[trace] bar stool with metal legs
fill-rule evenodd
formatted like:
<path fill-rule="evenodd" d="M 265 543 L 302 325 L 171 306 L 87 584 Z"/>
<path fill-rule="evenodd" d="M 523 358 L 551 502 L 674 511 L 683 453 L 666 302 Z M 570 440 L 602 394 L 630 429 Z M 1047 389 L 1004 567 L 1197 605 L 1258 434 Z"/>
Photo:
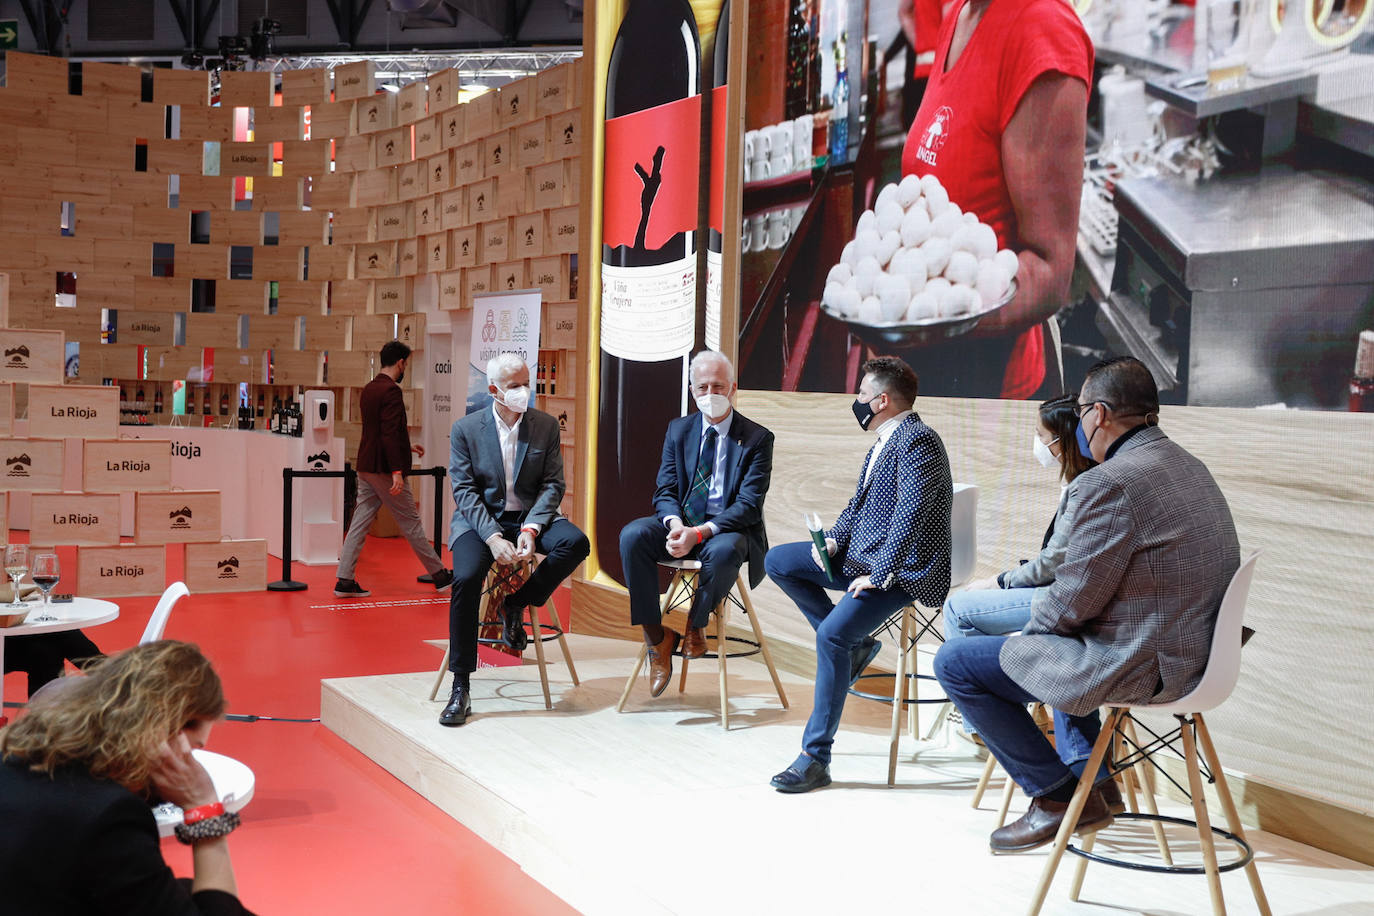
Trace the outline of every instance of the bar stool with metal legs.
<path fill-rule="evenodd" d="M 1253 554 L 1240 565 L 1226 591 L 1216 619 L 1207 665 L 1203 677 L 1191 693 L 1175 701 L 1133 707 L 1173 715 L 1179 725 L 1170 733 L 1141 746 L 1128 726 L 1133 720 L 1131 707 L 1109 705 L 1109 714 L 1066 811 L 1029 909 L 1030 916 L 1039 915 L 1065 849 L 1080 856 L 1069 897 L 1077 901 L 1088 861 L 1160 873 L 1206 874 L 1214 915 L 1226 914 L 1219 873 L 1244 867 L 1259 912 L 1265 916 L 1271 913 L 1241 822 L 1203 715 L 1228 699 L 1238 680 L 1244 609 L 1258 554 Z M 1131 755 L 1115 763 L 1116 771 L 1147 761 L 1173 781 L 1152 757 L 1166 747 L 1183 756 L 1195 820 L 1143 813 L 1127 814 L 1118 817 L 1190 826 L 1197 830 L 1203 859 L 1203 866 L 1153 865 L 1117 859 L 1094 852 L 1095 834 L 1085 839 L 1081 849 L 1070 844 L 1074 828 L 1088 798 L 1097 771 L 1111 742 L 1124 737 Z M 1204 773 L 1214 785 L 1230 831 L 1212 827 L 1203 790 Z M 1215 845 L 1217 835 L 1237 847 L 1238 857 L 1219 865 Z M 1174 745 L 1175 739 L 1183 743 L 1181 753 Z"/>
<path fill-rule="evenodd" d="M 742 571 L 730 591 L 711 613 L 715 621 L 714 632 L 707 633 L 706 640 L 715 642 L 716 650 L 705 654 L 704 658 L 716 658 L 719 662 L 719 690 L 722 728 L 729 729 L 727 660 L 761 654 L 783 708 L 788 708 L 788 702 L 751 600 L 749 587 Z M 693 559 L 671 559 L 658 564 L 674 571 L 661 605 L 665 617 L 671 610 L 689 610 L 696 592 L 701 561 Z M 625 685 L 616 707 L 616 712 L 622 712 L 647 658 L 648 647 L 641 644 L 636 664 Z M 754 636 L 752 640 L 727 634 L 728 620 L 732 607 L 742 612 L 749 620 Z M 681 656 L 680 650 L 673 653 L 681 659 L 681 672 L 679 680 L 679 692 L 684 693 L 689 660 Z M 738 651 L 730 651 L 730 643 L 747 647 Z"/>
<path fill-rule="evenodd" d="M 942 642 L 944 638 L 938 624 L 941 618 L 941 608 L 926 608 L 913 602 L 896 613 L 874 632 L 885 631 L 890 635 L 896 633 L 898 652 L 898 671 L 894 674 L 861 674 L 858 680 L 891 677 L 895 680 L 891 696 L 864 691 L 851 686 L 848 693 L 862 698 L 892 704 L 887 785 L 894 786 L 901 727 L 901 714 L 904 709 L 908 712 L 908 733 L 914 736 L 918 729 L 917 708 L 925 704 L 941 704 L 941 712 L 936 716 L 927 738 L 933 735 L 949 705 L 948 697 L 920 698 L 918 685 L 921 679 L 934 680 L 934 676 L 917 672 L 915 649 L 923 636 L 932 635 Z M 953 488 L 951 515 L 951 588 L 961 585 L 971 576 L 976 562 L 977 529 L 976 514 L 979 489 L 976 485 L 956 483 Z"/>
<path fill-rule="evenodd" d="M 548 623 L 541 622 L 539 614 L 540 608 L 533 605 L 528 607 L 529 619 L 524 625 L 531 631 L 531 642 L 535 649 L 544 701 L 546 709 L 552 709 L 546 660 L 543 643 L 556 639 L 561 649 L 574 687 L 580 684 L 571 655 L 564 637 L 564 633 L 551 600 L 541 607 L 548 618 Z M 493 596 L 497 593 L 509 594 L 527 579 L 529 574 L 543 557 L 535 556 L 506 567 L 494 563 L 484 581 L 478 616 L 479 626 L 478 644 L 493 646 L 505 644 L 501 638 L 480 637 L 481 630 L 494 625 L 485 623 Z M 431 701 L 436 700 L 442 687 L 452 649 L 447 646 L 431 692 Z"/>

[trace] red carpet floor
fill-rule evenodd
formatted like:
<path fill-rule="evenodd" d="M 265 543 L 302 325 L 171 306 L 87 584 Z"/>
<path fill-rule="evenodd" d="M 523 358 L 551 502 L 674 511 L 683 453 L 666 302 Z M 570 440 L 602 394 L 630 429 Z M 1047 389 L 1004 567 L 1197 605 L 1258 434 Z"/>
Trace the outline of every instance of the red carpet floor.
<path fill-rule="evenodd" d="M 256 791 L 231 846 L 242 901 L 257 913 L 565 914 L 575 911 L 524 874 L 518 866 L 317 723 L 225 721 L 216 727 L 207 748 L 241 759 L 256 772 Z M 369 538 L 355 577 L 373 592 L 366 600 L 333 598 L 334 567 L 293 566 L 293 577 L 310 585 L 306 592 L 189 596 L 174 609 L 164 636 L 198 643 L 221 673 L 232 713 L 308 719 L 319 716 L 320 679 L 436 669 L 443 651 L 423 644 L 422 639 L 447 637 L 447 597 L 414 580 L 423 570 L 403 540 Z M 120 599 L 120 619 L 87 632 L 107 653 L 136 643 L 156 602 L 155 597 Z M 190 850 L 165 840 L 163 852 L 178 875 L 191 875 Z M 24 675 L 14 673 L 6 678 L 5 693 L 10 702 L 25 697 Z M 179 549 L 169 549 L 169 578 L 181 576 Z M 75 551 L 62 550 L 63 565 L 74 571 Z M 280 561 L 270 560 L 269 579 L 280 575 Z M 26 540 L 26 532 L 12 532 L 16 543 Z M 485 662 L 500 664 L 502 657 L 484 655 Z"/>

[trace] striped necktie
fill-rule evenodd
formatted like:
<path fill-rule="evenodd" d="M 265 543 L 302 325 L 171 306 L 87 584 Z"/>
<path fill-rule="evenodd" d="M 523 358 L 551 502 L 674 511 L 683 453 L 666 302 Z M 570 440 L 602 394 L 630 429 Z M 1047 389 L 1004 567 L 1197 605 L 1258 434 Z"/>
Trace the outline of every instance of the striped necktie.
<path fill-rule="evenodd" d="M 707 427 L 697 466 L 684 508 L 687 525 L 696 526 L 706 522 L 706 510 L 716 458 L 718 434 L 715 427 Z"/>

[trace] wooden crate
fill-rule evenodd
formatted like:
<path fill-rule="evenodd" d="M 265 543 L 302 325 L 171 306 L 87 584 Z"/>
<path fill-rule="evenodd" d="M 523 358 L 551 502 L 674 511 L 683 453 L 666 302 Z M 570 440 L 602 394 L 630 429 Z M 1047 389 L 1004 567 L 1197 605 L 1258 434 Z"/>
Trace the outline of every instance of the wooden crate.
<path fill-rule="evenodd" d="M 422 81 L 416 81 L 403 86 L 396 95 L 395 102 L 395 119 L 397 124 L 410 125 L 424 117 L 427 113 L 426 98 L 426 84 Z"/>
<path fill-rule="evenodd" d="M 437 193 L 448 190 L 454 185 L 451 170 L 451 152 L 443 152 L 424 159 L 428 193 Z"/>
<path fill-rule="evenodd" d="M 495 263 L 509 259 L 510 223 L 507 217 L 483 222 L 479 225 L 479 260 L 484 263 Z"/>
<path fill-rule="evenodd" d="M 436 154 L 443 149 L 441 134 L 441 123 L 443 116 L 436 115 L 422 120 L 414 125 L 414 154 L 416 158 L 426 158 Z"/>
<path fill-rule="evenodd" d="M 33 254 L 31 264 L 35 269 L 46 269 L 69 272 L 94 268 L 94 251 L 93 240 L 56 236 L 38 236 L 33 241 Z"/>
<path fill-rule="evenodd" d="M 498 291 L 509 291 L 528 288 L 528 283 L 526 271 L 526 263 L 522 258 L 493 264 L 492 268 L 494 289 Z"/>
<path fill-rule="evenodd" d="M 373 169 L 357 173 L 355 186 L 356 206 L 382 206 L 392 203 L 401 198 L 397 184 L 397 171 L 393 169 Z"/>
<path fill-rule="evenodd" d="M 98 384 L 102 379 L 136 379 L 142 371 L 145 363 L 140 351 L 144 349 L 136 345 L 124 344 L 105 344 L 84 347 L 81 362 L 81 381 Z M 151 369 L 156 348 L 146 348 L 148 368 L 152 379 Z"/>
<path fill-rule="evenodd" d="M 334 140 L 334 160 L 337 170 L 341 172 L 358 172 L 377 167 L 375 151 L 375 138 L 370 136 L 348 136 Z"/>
<path fill-rule="evenodd" d="M 497 211 L 497 186 L 496 179 L 486 179 L 467 186 L 467 221 L 471 226 L 493 218 Z"/>
<path fill-rule="evenodd" d="M 221 144 L 219 175 L 240 177 L 249 176 L 268 176 L 272 174 L 272 165 L 271 144 L 256 142 L 229 142 Z"/>
<path fill-rule="evenodd" d="M 354 112 L 354 102 L 350 100 L 342 100 L 335 102 L 324 102 L 320 104 L 312 104 L 310 129 L 311 137 L 316 139 L 348 137 L 351 132 Z"/>
<path fill-rule="evenodd" d="M 177 276 L 201 279 L 229 279 L 230 246 L 218 244 L 186 244 L 178 243 L 175 247 L 175 272 Z"/>
<path fill-rule="evenodd" d="M 7 56 L 6 87 L 11 90 L 32 94 L 67 95 L 69 86 L 68 75 L 68 62 L 65 58 L 25 53 L 17 51 L 8 51 Z"/>
<path fill-rule="evenodd" d="M 253 276 L 254 280 L 297 281 L 304 280 L 305 247 L 295 245 L 280 244 L 275 246 L 262 246 L 254 248 L 253 261 Z"/>
<path fill-rule="evenodd" d="M 423 260 L 422 271 L 434 273 L 446 271 L 452 266 L 449 259 L 449 238 L 447 232 L 439 232 L 423 237 Z"/>
<path fill-rule="evenodd" d="M 258 142 L 302 141 L 304 126 L 304 113 L 302 108 L 298 106 L 264 107 L 255 105 L 253 113 L 253 140 Z"/>
<path fill-rule="evenodd" d="M 473 307 L 475 297 L 492 291 L 492 280 L 491 267 L 487 265 L 482 265 L 463 269 L 465 296 L 464 306 L 468 308 Z"/>
<path fill-rule="evenodd" d="M 379 132 L 373 137 L 363 137 L 358 139 L 369 140 L 373 145 L 375 167 L 392 167 L 411 160 L 411 143 L 412 127 L 406 126 Z"/>
<path fill-rule="evenodd" d="M 82 489 L 91 493 L 129 492 L 139 490 L 168 490 L 171 485 L 171 456 L 166 442 L 160 440 L 122 439 L 87 439 L 84 444 Z"/>
<path fill-rule="evenodd" d="M 440 211 L 440 198 L 436 196 L 426 196 L 418 199 L 413 203 L 414 222 L 413 226 L 414 230 L 413 234 L 422 235 L 438 231 L 442 228 L 442 223 Z"/>
<path fill-rule="evenodd" d="M 454 267 L 467 267 L 476 266 L 479 262 L 478 227 L 469 225 L 462 228 L 450 230 L 451 239 L 450 243 L 451 259 Z"/>
<path fill-rule="evenodd" d="M 8 493 L 0 490 L 0 543 L 8 544 L 9 536 Z"/>
<path fill-rule="evenodd" d="M 65 354 L 65 336 L 63 331 L 19 328 L 0 328 L 0 381 L 31 383 L 47 383 L 62 384 L 64 376 Z"/>
<path fill-rule="evenodd" d="M 452 150 L 452 166 L 451 173 L 456 184 L 467 185 L 482 180 L 483 174 L 482 144 L 479 140 L 458 146 Z"/>
<path fill-rule="evenodd" d="M 304 203 L 304 180 L 300 178 L 260 176 L 249 179 L 252 196 L 251 207 L 256 210 L 265 210 L 278 211 L 299 209 Z"/>
<path fill-rule="evenodd" d="M 465 197 L 467 189 L 460 187 L 443 193 L 438 196 L 440 215 L 440 221 L 439 228 L 446 230 L 458 229 L 469 226 Z"/>
<path fill-rule="evenodd" d="M 423 350 L 426 324 L 425 313 L 417 313 L 413 312 L 400 315 L 397 321 L 396 339 L 410 347 L 415 351 Z"/>
<path fill-rule="evenodd" d="M 129 238 L 133 232 L 133 208 L 129 206 L 111 204 L 77 207 L 75 214 L 74 233 L 77 237 L 115 239 Z"/>
<path fill-rule="evenodd" d="M 119 343 L 167 346 L 175 345 L 175 313 L 146 312 L 130 310 L 120 310 L 116 324 L 116 337 Z"/>
<path fill-rule="evenodd" d="M 82 94 L 91 96 L 135 100 L 141 98 L 142 88 L 142 72 L 140 68 L 126 65 L 91 61 L 82 61 Z"/>
<path fill-rule="evenodd" d="M 417 239 L 409 239 L 398 242 L 398 266 L 397 275 L 403 277 L 412 277 L 418 275 L 421 261 L 419 243 Z"/>
<path fill-rule="evenodd" d="M 0 489 L 12 491 L 48 491 L 61 489 L 64 470 L 64 441 L 60 439 L 7 438 L 0 441 L 0 456 L 3 460 L 0 470 Z"/>
<path fill-rule="evenodd" d="M 382 279 L 395 275 L 396 257 L 397 246 L 395 242 L 376 242 L 355 246 L 354 276 L 360 279 Z"/>
<path fill-rule="evenodd" d="M 312 316 L 304 320 L 305 349 L 334 351 L 350 349 L 352 324 L 353 318 L 345 315 L 332 316 Z"/>
<path fill-rule="evenodd" d="M 284 350 L 272 351 L 272 385 L 299 385 L 314 386 L 323 384 L 323 355 L 320 351 Z"/>
<path fill-rule="evenodd" d="M 563 160 L 531 168 L 529 178 L 532 206 L 538 210 L 557 209 L 565 204 L 565 191 L 564 172 L 565 168 Z"/>
<path fill-rule="evenodd" d="M 180 138 L 218 142 L 231 142 L 234 138 L 234 112 L 232 108 L 187 106 L 180 108 Z"/>
<path fill-rule="evenodd" d="M 313 280 L 345 280 L 353 278 L 353 268 L 354 256 L 353 245 L 337 244 L 311 247 L 309 253 L 308 279 Z"/>
<path fill-rule="evenodd" d="M 548 127 L 546 119 L 541 118 L 515 128 L 514 133 L 516 164 L 517 168 L 526 168 L 541 164 L 545 161 L 546 148 L 548 137 Z"/>
<path fill-rule="evenodd" d="M 393 95 L 388 94 L 374 95 L 358 100 L 355 104 L 355 128 L 358 134 L 369 134 L 395 127 Z"/>
<path fill-rule="evenodd" d="M 51 166 L 49 172 L 51 196 L 55 199 L 72 202 L 81 205 L 101 205 L 110 203 L 110 167 L 96 162 L 88 162 L 81 166 Z M 105 153 L 119 153 L 118 148 L 104 147 Z"/>
<path fill-rule="evenodd" d="M 328 312 L 332 314 L 340 313 L 353 315 L 366 314 L 372 311 L 374 281 L 365 279 L 340 279 L 330 281 L 329 286 Z"/>
<path fill-rule="evenodd" d="M 29 537 L 31 542 L 59 546 L 95 546 L 116 545 L 120 544 L 120 497 L 116 492 L 106 494 L 60 492 L 56 493 L 34 493 L 31 502 Z"/>
<path fill-rule="evenodd" d="M 201 347 L 180 346 L 176 347 L 157 348 L 151 347 L 145 349 L 146 369 L 146 378 L 151 380 L 168 381 L 184 380 L 197 381 L 204 381 L 203 351 Z M 127 374 L 111 374 L 104 377 L 121 378 L 135 377 Z M 102 357 L 106 347 L 101 347 Z"/>
<path fill-rule="evenodd" d="M 576 440 L 576 401 L 574 397 L 551 396 L 542 396 L 543 410 L 558 420 L 560 428 L 560 441 L 565 444 L 573 444 Z"/>
<path fill-rule="evenodd" d="M 302 318 L 293 316 L 269 315 L 255 315 L 248 318 L 248 346 L 255 349 L 290 350 L 300 350 Z"/>
<path fill-rule="evenodd" d="M 412 200 L 427 193 L 428 187 L 427 172 L 423 163 L 411 161 L 398 166 L 396 170 L 397 186 L 397 197 L 402 200 Z"/>
<path fill-rule="evenodd" d="M 258 316 L 268 314 L 270 287 L 268 281 L 261 279 L 237 279 L 235 280 L 218 280 L 215 285 L 216 299 L 216 312 L 222 314 Z"/>
<path fill-rule="evenodd" d="M 473 98 L 464 104 L 464 125 L 469 137 L 480 137 L 492 133 L 497 127 L 496 109 L 497 93 L 493 91 L 489 91 Z"/>
<path fill-rule="evenodd" d="M 162 546 L 126 546 L 82 547 L 78 549 L 78 570 L 76 592 L 87 597 L 111 598 L 161 594 L 166 586 L 166 548 Z"/>
<path fill-rule="evenodd" d="M 373 281 L 373 292 L 372 311 L 379 314 L 407 313 L 414 309 L 414 280 L 408 276 Z"/>
<path fill-rule="evenodd" d="M 133 207 L 132 216 L 133 237 L 141 241 L 188 244 L 190 235 L 190 210 L 171 210 L 158 206 Z"/>
<path fill-rule="evenodd" d="M 278 229 L 278 245 L 319 246 L 327 243 L 328 222 L 326 213 L 322 211 L 287 211 L 279 212 Z"/>
<path fill-rule="evenodd" d="M 327 308 L 328 282 L 307 279 L 306 281 L 281 281 L 277 282 L 277 314 L 282 315 L 301 315 L 306 316 L 324 314 Z"/>
<path fill-rule="evenodd" d="M 334 97 L 341 100 L 354 99 L 362 99 L 370 97 L 375 93 L 375 63 L 369 59 L 350 64 L 339 65 L 333 69 L 334 85 Z"/>
<path fill-rule="evenodd" d="M 543 210 L 533 213 L 512 217 L 511 226 L 510 257 L 537 258 L 543 257 L 547 230 L 547 222 Z"/>
<path fill-rule="evenodd" d="M 286 140 L 283 145 L 282 176 L 300 178 L 328 175 L 330 171 L 330 161 L 331 145 L 328 140 Z"/>
<path fill-rule="evenodd" d="M 379 208 L 375 212 L 376 241 L 394 241 L 415 235 L 416 231 L 415 214 L 415 206 L 409 203 L 399 203 Z M 352 241 L 363 241 L 357 238 Z"/>
<path fill-rule="evenodd" d="M 580 233 L 579 209 L 576 205 L 549 211 L 545 247 L 546 254 L 575 254 L 579 251 Z"/>
<path fill-rule="evenodd" d="M 464 307 L 464 292 L 462 270 L 452 270 L 438 275 L 438 307 L 442 310 L 456 310 Z"/>
<path fill-rule="evenodd" d="M 229 540 L 207 543 L 187 543 L 185 550 L 185 572 L 187 585 L 193 594 L 256 591 L 265 591 L 267 582 L 267 543 L 265 539 Z"/>
<path fill-rule="evenodd" d="M 535 114 L 541 116 L 557 114 L 570 106 L 571 102 L 570 82 L 573 77 L 573 68 L 571 64 L 563 64 L 540 71 L 536 76 L 536 103 Z"/>
<path fill-rule="evenodd" d="M 206 349 L 204 359 L 210 371 L 206 380 L 227 384 L 247 383 L 252 384 L 260 383 L 262 379 L 263 367 L 260 350 L 248 350 L 238 349 L 236 342 L 234 347 L 223 346 Z M 236 395 L 231 394 L 231 398 L 236 399 Z"/>
<path fill-rule="evenodd" d="M 581 155 L 581 135 L 582 129 L 580 109 L 572 109 L 549 117 L 548 140 L 548 160 L 573 158 Z"/>
<path fill-rule="evenodd" d="M 13 435 L 13 424 L 15 411 L 14 396 L 14 382 L 0 382 L 0 437 L 9 437 Z M 8 530 L 0 525 L 0 534 Z"/>
<path fill-rule="evenodd" d="M 379 314 L 376 315 L 355 316 L 353 325 L 352 346 L 355 351 L 370 352 L 377 351 L 387 343 L 395 339 L 395 317 L 389 314 Z"/>
<path fill-rule="evenodd" d="M 531 286 L 540 289 L 545 303 L 571 299 L 570 282 L 570 255 L 555 255 L 529 260 L 529 281 Z"/>
<path fill-rule="evenodd" d="M 350 350 L 330 350 L 327 356 L 326 367 L 328 385 L 336 387 L 344 387 L 363 386 L 375 376 L 373 365 L 373 355 L 370 351 Z M 340 409 L 345 405 L 339 404 Z"/>
<path fill-rule="evenodd" d="M 93 170 L 103 186 L 96 195 L 88 189 L 87 196 L 109 197 L 110 172 L 131 170 L 135 162 L 135 137 L 95 132 L 78 129 L 76 133 L 77 155 L 77 169 L 81 171 Z M 61 186 L 58 177 L 54 172 L 54 194 Z"/>
<path fill-rule="evenodd" d="M 203 143 L 198 140 L 166 139 L 150 139 L 147 144 L 147 172 L 159 174 L 182 174 L 201 175 L 203 168 Z"/>
<path fill-rule="evenodd" d="M 558 350 L 577 350 L 577 304 L 573 302 L 555 302 L 545 301 L 542 306 L 541 317 L 542 326 L 540 341 L 540 348 Z"/>
<path fill-rule="evenodd" d="M 286 70 L 281 73 L 282 85 L 282 105 L 287 106 L 307 105 L 312 107 L 312 116 L 314 107 L 328 103 L 330 94 L 329 87 L 330 70 L 323 68 L 313 68 L 297 70 Z"/>
<path fill-rule="evenodd" d="M 242 318 L 239 314 L 203 313 L 190 313 L 185 316 L 185 345 L 189 347 L 206 347 L 229 346 L 238 347 L 242 342 Z"/>
<path fill-rule="evenodd" d="M 93 265 L 92 272 L 102 275 L 123 275 L 129 277 L 136 275 L 151 276 L 153 244 L 140 240 L 95 238 L 93 242 Z M 85 281 L 89 274 L 82 273 L 78 290 L 84 293 Z"/>
<path fill-rule="evenodd" d="M 107 130 L 112 134 L 118 134 L 127 138 L 139 140 L 162 139 L 166 137 L 167 127 L 166 120 L 167 106 L 159 102 L 146 103 L 138 100 L 116 99 L 109 99 Z"/>
<path fill-rule="evenodd" d="M 511 171 L 516 157 L 512 145 L 512 138 L 510 130 L 501 130 L 486 136 L 482 139 L 483 173 L 484 177 L 501 176 Z"/>
<path fill-rule="evenodd" d="M 503 127 L 510 127 L 527 121 L 534 115 L 537 105 L 537 78 L 533 76 L 513 81 L 500 88 L 497 106 L 498 124 Z"/>
<path fill-rule="evenodd" d="M 257 71 L 233 71 L 225 69 L 220 71 L 220 86 L 219 101 L 221 106 L 225 108 L 271 106 L 274 94 L 273 73 L 267 70 Z"/>
<path fill-rule="evenodd" d="M 336 211 L 333 216 L 332 225 L 332 240 L 334 245 L 345 244 L 354 245 L 374 242 L 378 240 L 376 219 L 377 211 L 370 208 L 361 208 Z"/>
<path fill-rule="evenodd" d="M 189 276 L 171 277 L 136 277 L 134 283 L 134 291 L 136 307 L 145 311 L 168 312 L 189 312 L 191 307 L 191 280 Z"/>
<path fill-rule="evenodd" d="M 455 69 L 446 69 L 430 77 L 427 81 L 429 111 L 432 113 L 444 111 L 459 105 L 460 98 L 459 91 L 459 71 Z"/>
<path fill-rule="evenodd" d="M 211 212 L 209 219 L 210 223 L 209 236 L 210 243 L 215 244 L 246 246 L 259 246 L 263 244 L 264 232 L 264 224 L 263 213 L 256 211 L 224 210 Z"/>
<path fill-rule="evenodd" d="M 457 148 L 469 143 L 464 124 L 464 106 L 460 105 L 440 113 L 437 117 L 437 136 L 441 150 L 449 150 Z"/>
<path fill-rule="evenodd" d="M 234 178 L 227 177 L 183 174 L 179 180 L 178 205 L 180 210 L 171 212 L 180 212 L 184 214 L 192 210 L 232 210 L 234 206 Z M 161 239 L 158 241 L 171 241 L 171 239 Z"/>

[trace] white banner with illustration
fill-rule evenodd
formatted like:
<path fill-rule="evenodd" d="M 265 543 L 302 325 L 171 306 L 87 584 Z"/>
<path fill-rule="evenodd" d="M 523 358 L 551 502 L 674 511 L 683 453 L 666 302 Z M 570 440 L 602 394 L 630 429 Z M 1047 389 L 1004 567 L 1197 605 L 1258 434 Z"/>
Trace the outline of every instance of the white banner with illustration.
<path fill-rule="evenodd" d="M 486 368 L 488 360 L 502 353 L 511 352 L 520 355 L 534 374 L 538 356 L 542 297 L 539 289 L 480 294 L 474 297 L 465 413 L 471 413 L 489 404 Z"/>

